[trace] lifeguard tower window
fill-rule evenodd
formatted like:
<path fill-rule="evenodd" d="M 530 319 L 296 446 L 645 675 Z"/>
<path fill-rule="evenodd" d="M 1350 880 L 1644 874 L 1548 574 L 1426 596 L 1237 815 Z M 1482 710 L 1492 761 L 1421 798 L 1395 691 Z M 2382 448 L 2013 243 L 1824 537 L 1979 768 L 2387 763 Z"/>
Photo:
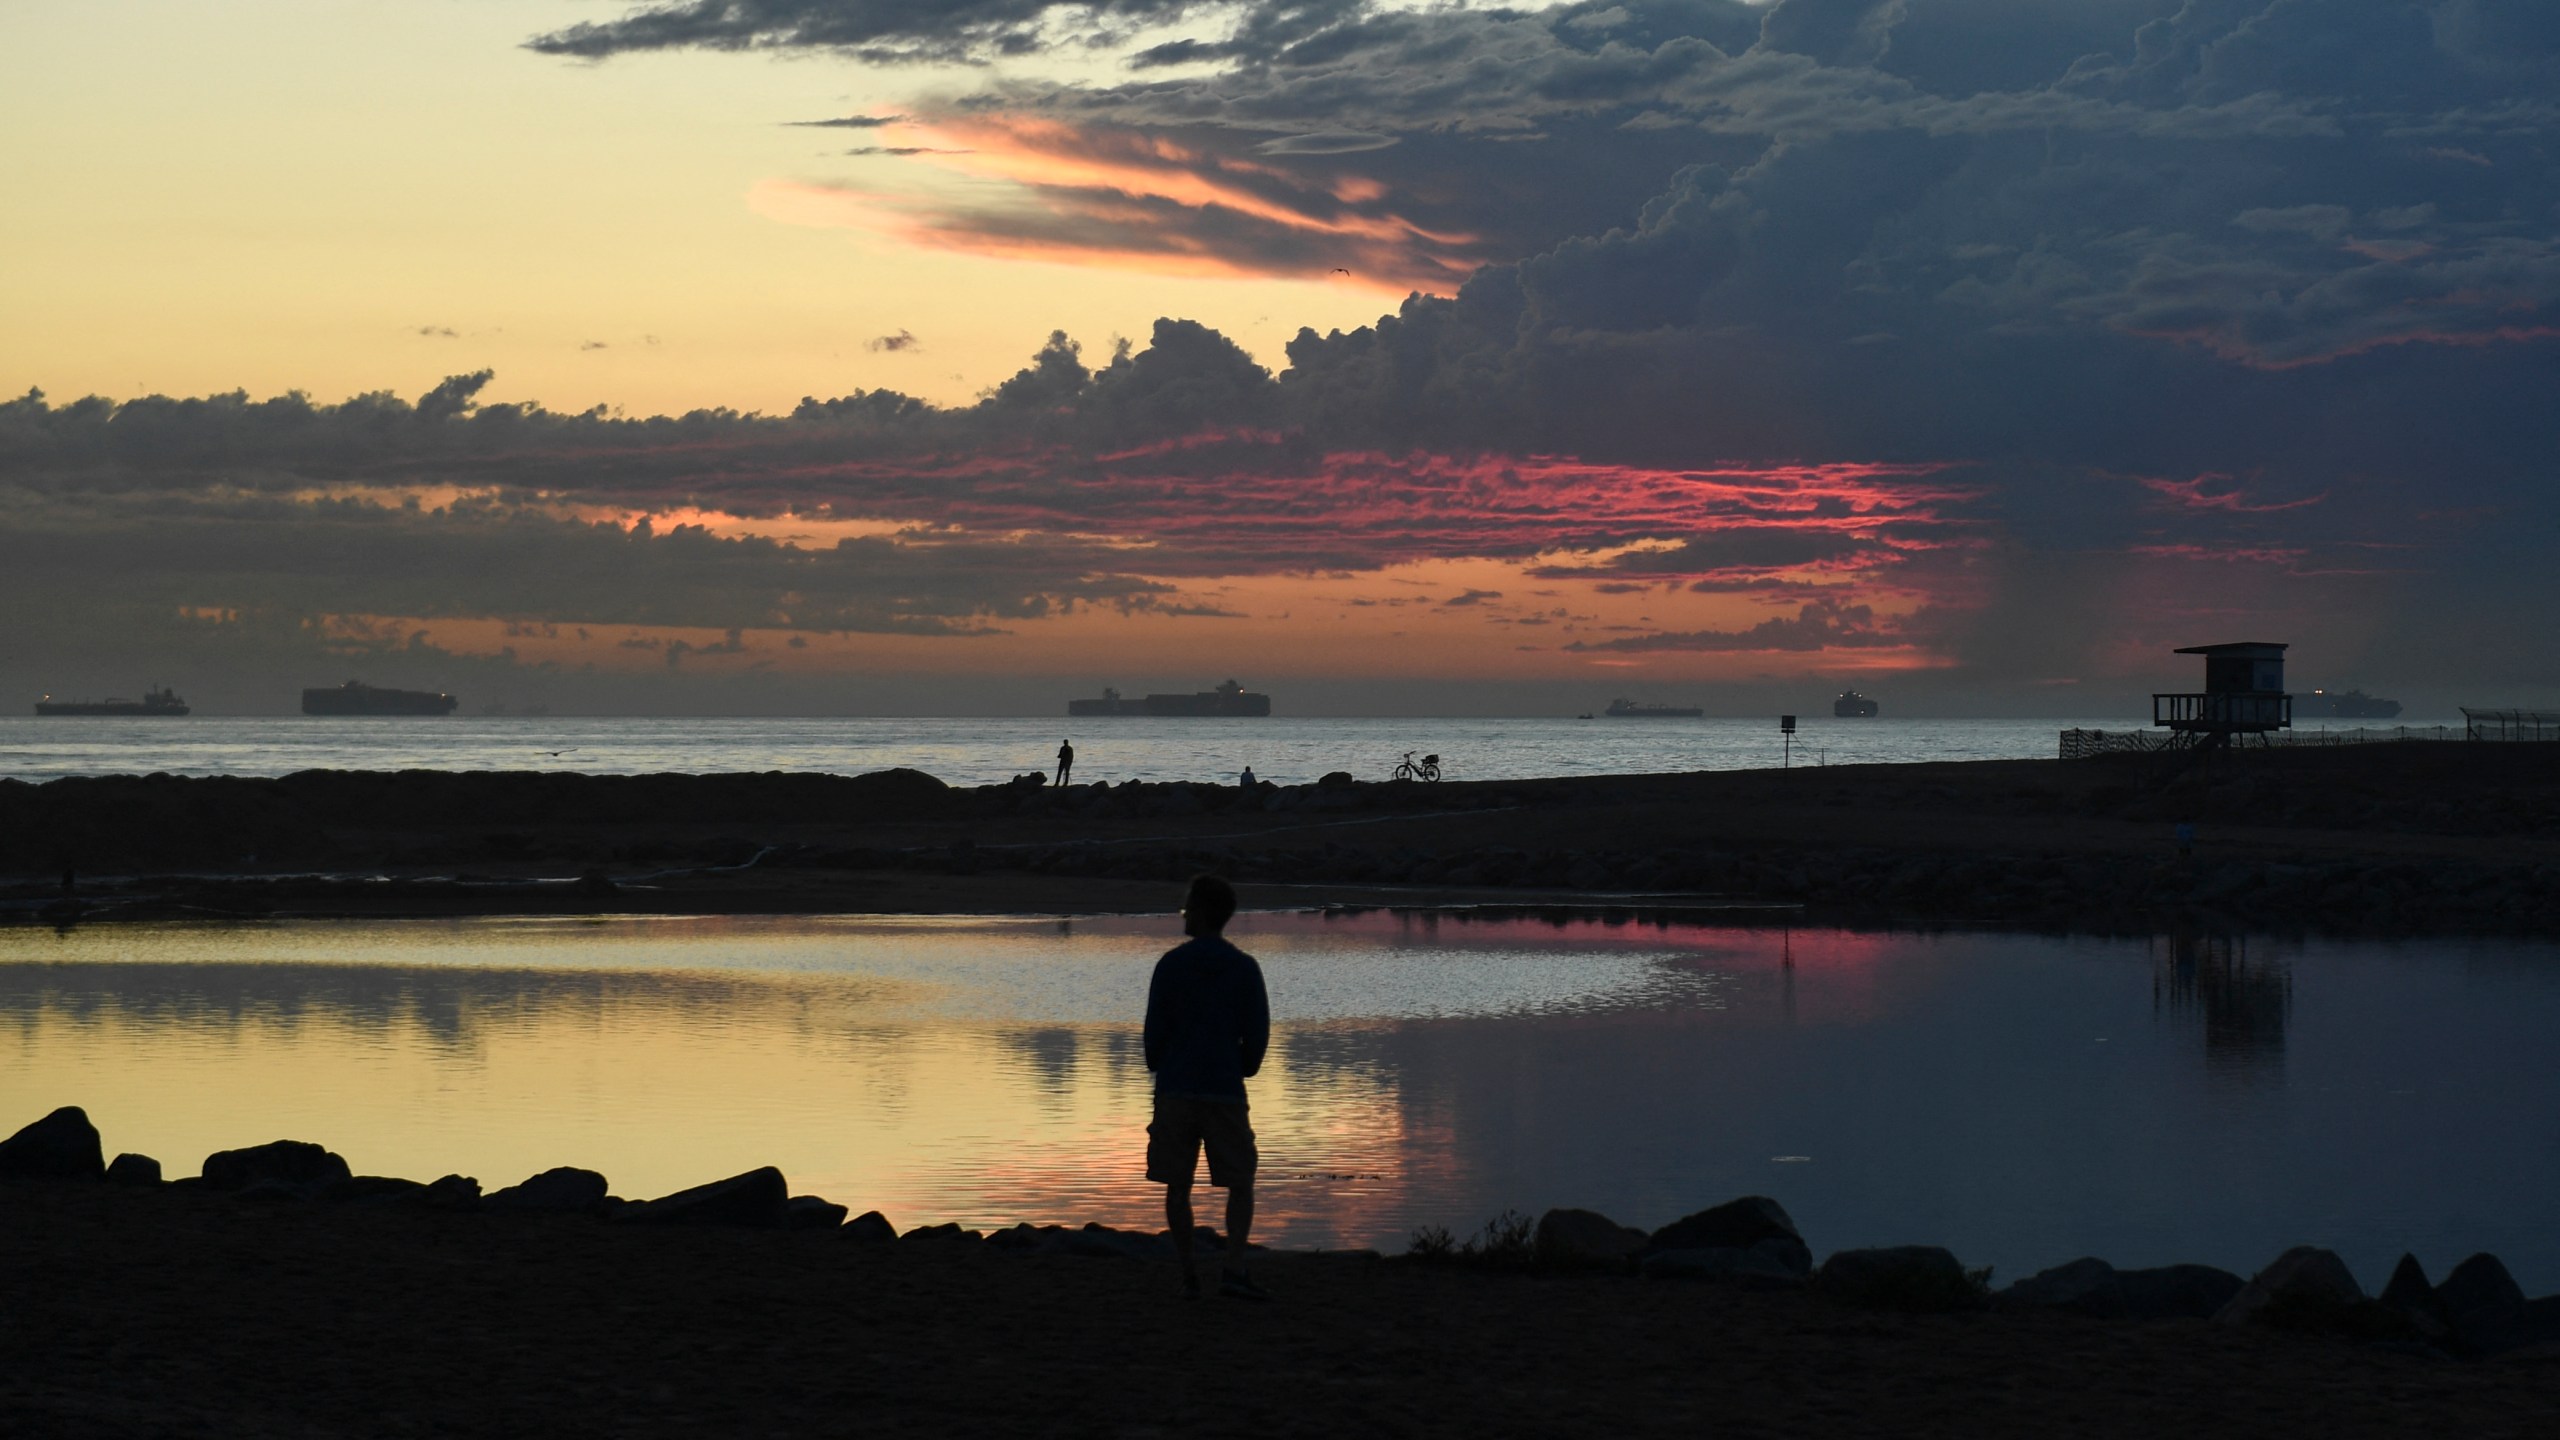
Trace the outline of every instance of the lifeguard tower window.
<path fill-rule="evenodd" d="M 2203 692 L 2154 694 L 2154 724 L 2172 729 L 2198 744 L 2226 744 L 2235 737 L 2290 728 L 2290 695 L 2284 691 L 2283 658 L 2287 644 L 2267 642 L 2237 642 L 2177 649 L 2175 653 L 2203 655 L 2207 665 Z"/>

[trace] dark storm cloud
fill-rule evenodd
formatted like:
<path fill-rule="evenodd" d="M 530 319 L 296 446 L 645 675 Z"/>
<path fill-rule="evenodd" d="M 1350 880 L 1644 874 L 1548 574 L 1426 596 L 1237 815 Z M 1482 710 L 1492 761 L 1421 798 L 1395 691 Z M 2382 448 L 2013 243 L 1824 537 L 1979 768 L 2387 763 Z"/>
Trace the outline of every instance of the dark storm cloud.
<path fill-rule="evenodd" d="M 1125 577 L 1374 568 L 1432 558 L 1505 557 L 1581 582 L 1787 598 L 1777 619 L 1585 641 L 1586 653 L 1933 650 L 1955 683 L 2056 677 L 2110 650 L 2160 649 L 2256 624 L 2362 646 L 2368 673 L 2547 675 L 2560 653 L 2535 604 L 2548 559 L 2520 538 L 2560 533 L 2548 457 L 2560 451 L 2560 205 L 2560 7 L 2522 0 L 2084 0 L 1638 2 L 1528 12 L 1370 9 L 1105 10 L 1106 23 L 1190 14 L 1196 42 L 1105 86 L 998 83 L 910 117 L 1084 167 L 1022 182 L 1019 206 L 915 211 L 917 235 L 1318 275 L 1346 260 L 1334 227 L 1397 220 L 1355 268 L 1447 281 L 1367 327 L 1295 337 L 1277 375 L 1211 329 L 1174 319 L 1107 361 L 1060 336 L 978 405 L 943 409 L 886 391 L 807 401 L 792 416 L 568 417 L 446 390 L 436 408 L 375 395 L 324 408 L 296 398 L 0 406 L 0 466 L 24 515 L 59 529 L 88 504 L 135 506 L 96 531 L 271 526 L 219 570 L 257 600 L 257 556 L 310 523 L 402 535 L 418 552 L 371 560 L 472 575 L 470 600 L 372 575 L 296 579 L 332 605 L 478 606 L 485 613 L 644 623 L 990 625 L 1063 604 L 1179 604 Z M 435 484 L 520 502 L 877 519 L 915 530 L 843 558 L 539 528 L 541 578 L 518 578 L 496 521 L 308 512 L 310 491 Z M 1020 43 L 1039 8 L 774 5 L 667 6 L 579 32 L 584 53 L 675 45 L 981 46 Z M 117 561 L 101 538 L 90 561 L 148 577 L 170 541 Z M 1118 536 L 1140 548 L 1092 553 L 1012 536 Z M 1292 141 L 1358 135 L 1398 142 L 1369 150 Z M 1153 176 L 1225 185 L 1211 204 Z M 1788 592 L 1811 569 L 1849 595 Z M 646 557 L 609 585 L 602 553 Z M 1772 479 L 1820 461 L 1867 468 Z"/>
<path fill-rule="evenodd" d="M 592 59 L 630 52 L 687 48 L 723 49 L 824 48 L 879 61 L 949 59 L 1028 52 L 1037 46 L 1042 19 L 1066 7 L 1043 0 L 781 0 L 696 0 L 692 3 L 644 7 L 616 20 L 580 23 L 535 37 L 527 45 L 538 52 Z M 1197 0 L 1098 0 L 1072 7 L 1098 24 L 1170 20 L 1195 6 Z"/>
<path fill-rule="evenodd" d="M 1561 647 L 1570 652 L 1629 653 L 1677 651 L 1704 652 L 1792 651 L 1806 652 L 1837 648 L 1897 647 L 1910 642 L 1895 629 L 1879 625 L 1871 607 L 1820 602 L 1803 606 L 1794 617 L 1775 617 L 1743 629 L 1645 633 L 1600 641 L 1576 641 Z"/>

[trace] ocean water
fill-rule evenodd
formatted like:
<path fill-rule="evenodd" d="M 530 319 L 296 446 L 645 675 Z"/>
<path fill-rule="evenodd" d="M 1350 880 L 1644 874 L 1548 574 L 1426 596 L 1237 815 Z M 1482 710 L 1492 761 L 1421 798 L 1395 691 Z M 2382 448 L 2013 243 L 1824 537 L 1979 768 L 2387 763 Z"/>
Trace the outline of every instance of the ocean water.
<path fill-rule="evenodd" d="M 994 783 L 1029 770 L 1051 770 L 1060 740 L 1073 739 L 1078 780 L 1232 780 L 1249 764 L 1262 780 L 1302 784 L 1335 769 L 1384 780 L 1405 752 L 1437 753 L 1450 780 L 1483 780 L 1808 765 L 2053 757 L 2063 728 L 2133 726 L 2128 719 L 1840 719 L 1806 714 L 1792 743 L 1783 740 L 1775 720 L 1383 719 L 1086 719 L 983 718 L 705 719 L 466 717 L 355 720 L 302 717 L 144 719 L 0 717 L 0 776 L 32 781 L 100 773 L 276 776 L 306 769 L 564 770 L 597 773 L 796 771 L 856 773 L 906 765 L 958 784 Z"/>
<path fill-rule="evenodd" d="M 2129 1266 L 2200 1260 L 2246 1273 L 2295 1243 L 2334 1247 L 2372 1290 L 2405 1249 L 2437 1275 L 2478 1249 L 2498 1252 L 2531 1293 L 2559 1290 L 2560 1078 L 2547 1053 L 2560 1024 L 2560 947 L 2509 940 L 2291 943 L 1537 922 L 1379 911 L 1247 913 L 1233 934 L 1264 962 L 1277 1018 L 1270 1056 L 1252 1091 L 1264 1158 L 1259 1235 L 1282 1245 L 1400 1249 L 1418 1225 L 1468 1231 L 1505 1210 L 1584 1205 L 1645 1228 L 1744 1193 L 1776 1196 L 1816 1249 L 1933 1242 L 2009 1279 L 2089 1253 Z M 210 1151 L 289 1137 L 327 1143 L 361 1173 L 473 1175 L 493 1188 L 561 1163 L 600 1169 L 624 1196 L 649 1196 L 770 1163 L 808 1192 L 914 1224 L 1161 1223 L 1141 1162 L 1149 1092 L 1138 1032 L 1150 964 L 1173 938 L 1173 919 L 706 918 L 128 926 L 0 930 L 0 1130 L 65 1104 L 85 1105 L 107 1142 L 191 1175 Z"/>

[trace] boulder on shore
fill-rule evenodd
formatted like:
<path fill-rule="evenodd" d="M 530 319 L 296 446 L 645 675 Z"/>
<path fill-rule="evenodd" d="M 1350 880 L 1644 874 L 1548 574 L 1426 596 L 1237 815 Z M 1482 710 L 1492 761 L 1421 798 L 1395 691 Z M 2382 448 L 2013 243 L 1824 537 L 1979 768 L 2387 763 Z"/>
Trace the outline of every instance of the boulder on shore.
<path fill-rule="evenodd" d="M 624 1206 L 612 1215 L 617 1222 L 674 1225 L 710 1225 L 779 1228 L 785 1224 L 789 1195 L 787 1182 L 779 1169 L 769 1166 L 655 1199 Z"/>
<path fill-rule="evenodd" d="M 2421 1332 L 2409 1316 L 2399 1309 L 2367 1298 L 2342 1260 L 2330 1250 L 2305 1246 L 2288 1250 L 2249 1281 L 2214 1317 L 2218 1323 L 2249 1324 L 2368 1340 L 2417 1340 Z"/>
<path fill-rule="evenodd" d="M 1943 1248 L 1932 1246 L 1899 1246 L 1839 1251 L 1826 1259 L 1812 1280 L 1816 1289 L 1846 1303 L 1876 1308 L 1923 1312 L 1963 1309 L 1979 1304 L 1981 1296 L 1955 1255 Z"/>
<path fill-rule="evenodd" d="M 99 1133 L 79 1106 L 64 1106 L 23 1127 L 0 1144 L 0 1180 L 54 1179 L 73 1180 L 100 1180 L 105 1174 L 105 1162 Z"/>
<path fill-rule="evenodd" d="M 207 1189 L 242 1193 L 258 1186 L 262 1193 L 293 1192 L 313 1199 L 329 1187 L 353 1178 L 345 1159 L 311 1142 L 280 1140 L 259 1146 L 216 1152 L 205 1159 L 200 1173 Z"/>
<path fill-rule="evenodd" d="M 2462 1347 L 2477 1353 L 2489 1353 L 2508 1348 L 2529 1302 L 2497 1256 L 2483 1252 L 2465 1259 L 2433 1289 Z"/>
<path fill-rule="evenodd" d="M 1798 1289 L 1807 1283 L 1806 1276 L 1773 1253 L 1768 1242 L 1750 1247 L 1719 1247 L 1654 1251 L 1641 1258 L 1640 1273 L 1647 1279 L 1714 1281 L 1747 1289 Z"/>
<path fill-rule="evenodd" d="M 2096 1257 L 2084 1257 L 2016 1282 L 1998 1294 L 2002 1303 L 2053 1309 L 2100 1319 L 2212 1318 L 2246 1284 L 2240 1277 L 2211 1266 L 2187 1264 L 2123 1271 Z"/>
<path fill-rule="evenodd" d="M 1791 1219 L 1779 1202 L 1764 1196 L 1746 1196 L 1685 1217 L 1653 1232 L 1643 1248 L 1646 1255 L 1675 1250 L 1758 1249 L 1800 1276 L 1811 1273 L 1811 1253 Z"/>
<path fill-rule="evenodd" d="M 155 1158 L 137 1153 L 119 1153 L 106 1167 L 103 1178 L 109 1183 L 142 1187 L 158 1186 L 163 1180 L 162 1166 Z"/>
<path fill-rule="evenodd" d="M 2379 1302 L 2403 1316 L 2421 1340 L 2448 1350 L 2458 1348 L 2452 1315 L 2427 1279 L 2422 1266 L 2413 1254 L 2403 1253 L 2379 1298 Z"/>
<path fill-rule="evenodd" d="M 830 1230 L 843 1225 L 850 1208 L 815 1196 L 794 1196 L 787 1199 L 784 1215 L 787 1228 Z"/>
<path fill-rule="evenodd" d="M 1596 1212 L 1572 1207 L 1546 1210 L 1538 1222 L 1534 1243 L 1539 1260 L 1551 1264 L 1595 1266 L 1623 1266 L 1648 1243 L 1646 1232 L 1619 1224 Z"/>
<path fill-rule="evenodd" d="M 875 1210 L 866 1212 L 843 1225 L 840 1232 L 854 1240 L 868 1242 L 884 1242 L 898 1240 L 899 1233 L 891 1222 L 880 1212 Z"/>
<path fill-rule="evenodd" d="M 485 1196 L 479 1203 L 481 1208 L 495 1212 L 596 1214 L 602 1211 L 610 1188 L 605 1177 L 592 1170 L 563 1166 L 547 1170 Z"/>

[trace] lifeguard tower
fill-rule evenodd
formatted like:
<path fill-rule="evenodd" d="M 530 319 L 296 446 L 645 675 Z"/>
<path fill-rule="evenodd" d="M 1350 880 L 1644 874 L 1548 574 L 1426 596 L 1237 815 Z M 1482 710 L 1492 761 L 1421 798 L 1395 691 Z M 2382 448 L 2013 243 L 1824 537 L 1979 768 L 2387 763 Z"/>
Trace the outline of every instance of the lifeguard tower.
<path fill-rule="evenodd" d="M 2205 656 L 2205 687 L 2201 693 L 2154 693 L 2154 724 L 2176 732 L 2175 743 L 2198 748 L 2230 746 L 2236 739 L 2291 727 L 2291 696 L 2284 690 L 2283 659 L 2286 643 L 2236 642 L 2177 649 L 2174 653 Z"/>

